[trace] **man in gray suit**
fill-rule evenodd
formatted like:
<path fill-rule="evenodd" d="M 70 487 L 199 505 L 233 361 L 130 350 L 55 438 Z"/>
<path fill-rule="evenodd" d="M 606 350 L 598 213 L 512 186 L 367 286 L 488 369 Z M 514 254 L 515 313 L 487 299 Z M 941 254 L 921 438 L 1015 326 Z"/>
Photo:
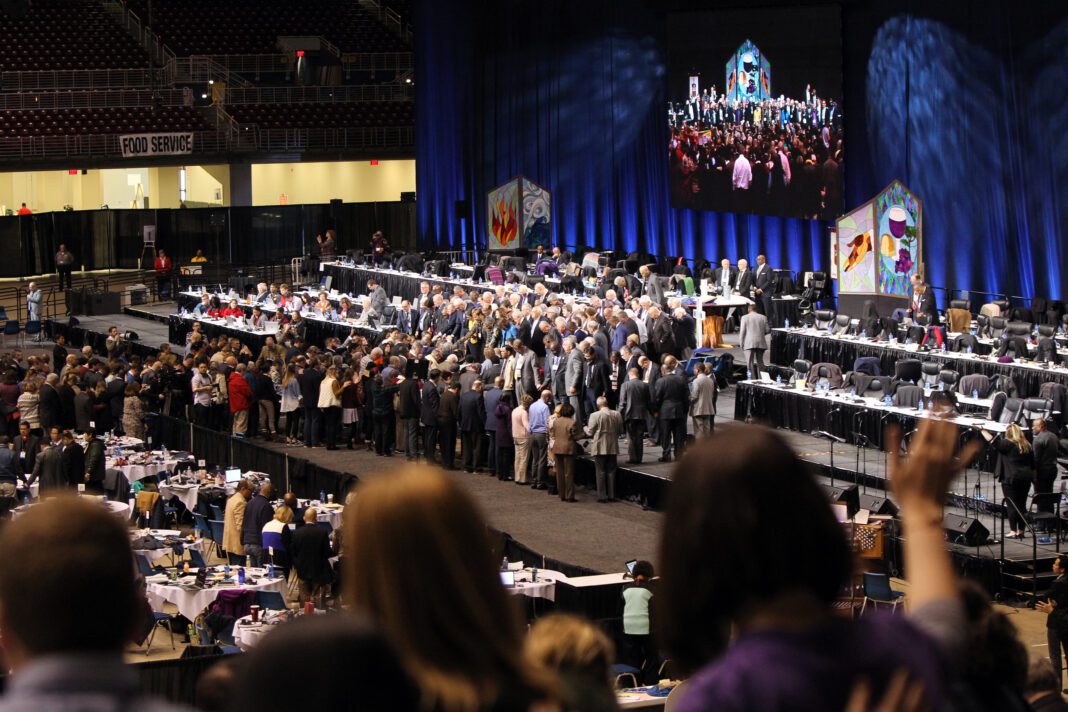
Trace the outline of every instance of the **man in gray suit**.
<path fill-rule="evenodd" d="M 68 488 L 69 484 L 62 467 L 62 458 L 60 449 L 45 441 L 41 446 L 41 451 L 35 462 L 33 471 L 27 481 L 27 487 L 39 481 L 39 490 L 42 496 Z"/>
<path fill-rule="evenodd" d="M 741 320 L 739 334 L 739 339 L 741 347 L 746 353 L 750 378 L 759 379 L 761 371 L 764 367 L 764 353 L 767 348 L 767 336 L 771 333 L 766 315 L 758 314 L 756 304 L 749 304 L 748 312 Z"/>
<path fill-rule="evenodd" d="M 643 458 L 644 438 L 647 420 L 650 416 L 649 408 L 651 397 L 649 386 L 642 380 L 640 370 L 636 368 L 631 368 L 628 373 L 628 378 L 620 388 L 619 412 L 625 424 L 628 440 L 628 464 L 640 464 Z"/>
<path fill-rule="evenodd" d="M 515 344 L 517 363 L 516 367 L 519 377 L 516 390 L 520 397 L 524 393 L 536 396 L 539 392 L 539 385 L 536 378 L 536 354 L 521 341 L 517 340 Z"/>
<path fill-rule="evenodd" d="M 665 303 L 664 291 L 658 276 L 650 270 L 648 266 L 643 265 L 639 269 L 639 274 L 643 283 L 642 290 L 642 294 L 650 297 L 654 305 L 660 306 Z"/>
<path fill-rule="evenodd" d="M 609 502 L 615 498 L 615 479 L 618 450 L 618 441 L 623 428 L 622 417 L 619 412 L 609 409 L 607 398 L 601 396 L 596 403 L 598 410 L 591 415 L 585 431 L 590 438 L 589 453 L 594 457 L 598 498 L 599 503 Z"/>
<path fill-rule="evenodd" d="M 370 278 L 367 283 L 368 295 L 371 301 L 370 307 L 377 315 L 383 315 L 385 307 L 387 306 L 389 301 L 385 291 L 377 282 L 376 278 Z"/>
<path fill-rule="evenodd" d="M 691 385 L 690 412 L 693 421 L 695 439 L 699 440 L 712 434 L 714 430 L 714 421 L 718 391 L 711 363 L 700 363 L 695 367 L 696 377 Z"/>
<path fill-rule="evenodd" d="M 564 370 L 564 383 L 565 391 L 573 408 L 575 408 L 577 422 L 583 422 L 585 415 L 581 406 L 584 401 L 583 389 L 585 370 L 585 360 L 582 353 L 576 346 L 576 340 L 574 336 L 567 336 L 564 341 L 564 351 L 566 355 L 566 360 Z"/>

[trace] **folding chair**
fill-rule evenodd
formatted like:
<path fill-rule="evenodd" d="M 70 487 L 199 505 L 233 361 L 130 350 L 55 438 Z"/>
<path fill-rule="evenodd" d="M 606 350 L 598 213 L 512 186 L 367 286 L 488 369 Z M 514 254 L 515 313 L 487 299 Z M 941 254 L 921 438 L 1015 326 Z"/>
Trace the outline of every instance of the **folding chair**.
<path fill-rule="evenodd" d="M 896 608 L 905 596 L 904 592 L 893 591 L 890 586 L 889 575 L 865 572 L 863 582 L 864 598 L 861 610 L 862 615 L 869 600 L 877 608 L 878 603 L 888 603 L 892 605 L 892 611 L 896 612 Z"/>

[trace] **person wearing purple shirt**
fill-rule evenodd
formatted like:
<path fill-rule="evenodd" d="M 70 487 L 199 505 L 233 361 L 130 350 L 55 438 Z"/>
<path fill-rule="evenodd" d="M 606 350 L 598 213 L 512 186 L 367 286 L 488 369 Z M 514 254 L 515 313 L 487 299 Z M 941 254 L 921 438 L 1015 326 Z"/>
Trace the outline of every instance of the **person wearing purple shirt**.
<path fill-rule="evenodd" d="M 863 685 L 877 698 L 893 696 L 891 681 L 904 675 L 929 710 L 941 708 L 951 677 L 947 659 L 963 646 L 966 623 L 953 568 L 944 544 L 941 509 L 948 483 L 977 451 L 973 443 L 955 460 L 958 430 L 950 424 L 926 421 L 913 439 L 907 463 L 892 455 L 891 475 L 901 512 L 905 566 L 910 583 L 910 617 L 872 614 L 851 622 L 831 607 L 851 578 L 852 555 L 843 527 L 838 523 L 820 487 L 780 435 L 752 425 L 730 427 L 691 448 L 677 466 L 665 516 L 660 556 L 662 581 L 658 603 L 661 639 L 673 661 L 694 672 L 676 706 L 682 712 L 751 710 L 800 712 L 847 709 L 853 689 Z M 900 433 L 890 434 L 888 452 L 899 453 Z"/>

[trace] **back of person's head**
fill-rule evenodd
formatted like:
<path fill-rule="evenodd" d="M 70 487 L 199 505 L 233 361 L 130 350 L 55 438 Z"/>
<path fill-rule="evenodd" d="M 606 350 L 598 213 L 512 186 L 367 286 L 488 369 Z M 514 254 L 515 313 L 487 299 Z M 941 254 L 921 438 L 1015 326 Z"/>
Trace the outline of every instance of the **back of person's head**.
<path fill-rule="evenodd" d="M 525 643 L 525 653 L 530 661 L 547 669 L 561 673 L 573 673 L 598 682 L 610 689 L 610 672 L 614 657 L 614 650 L 611 640 L 597 627 L 583 618 L 571 614 L 555 613 L 539 619 L 529 631 Z"/>
<path fill-rule="evenodd" d="M 640 560 L 635 563 L 632 574 L 633 578 L 637 583 L 642 584 L 648 583 L 655 575 L 655 570 L 653 564 L 646 560 Z"/>
<path fill-rule="evenodd" d="M 1024 694 L 1029 703 L 1041 697 L 1052 694 L 1061 695 L 1060 672 L 1055 670 L 1050 660 L 1045 658 L 1039 658 L 1031 662 L 1028 671 Z"/>
<path fill-rule="evenodd" d="M 349 615 L 328 615 L 302 618 L 279 626 L 268 634 L 249 654 L 239 673 L 229 704 L 230 712 L 261 712 L 265 710 L 341 710 L 354 709 L 369 712 L 416 712 L 419 708 L 419 690 L 403 667 L 395 650 L 381 633 L 361 617 Z M 294 684 L 278 684 L 289 680 Z"/>
<path fill-rule="evenodd" d="M 962 580 L 960 587 L 966 622 L 965 631 L 964 657 L 961 668 L 966 681 L 979 691 L 995 691 L 999 689 L 1022 695 L 1027 681 L 1028 669 L 1028 653 L 1018 636 L 1014 625 L 1005 614 L 994 609 L 986 591 L 973 582 Z"/>
<path fill-rule="evenodd" d="M 660 554 L 661 593 L 656 597 L 664 644 L 681 666 L 695 668 L 725 650 L 731 625 L 753 609 L 784 594 L 803 595 L 829 607 L 851 570 L 851 555 L 844 533 L 815 479 L 781 436 L 764 428 L 748 425 L 724 428 L 690 449 L 677 465 L 665 515 Z"/>
<path fill-rule="evenodd" d="M 500 583 L 485 520 L 472 498 L 437 469 L 410 466 L 362 484 L 356 511 L 346 519 L 345 540 L 349 546 L 343 587 L 353 608 L 376 619 L 396 645 L 423 692 L 428 707 L 438 710 L 477 710 L 508 693 L 534 677 L 521 661 L 521 629 L 517 608 Z"/>
<path fill-rule="evenodd" d="M 88 500 L 65 496 L 39 504 L 8 525 L 0 539 L 0 625 L 6 649 L 18 656 L 30 657 L 56 653 L 121 652 L 131 635 L 140 606 L 128 534 L 119 519 L 104 508 Z"/>
<path fill-rule="evenodd" d="M 238 695 L 236 684 L 239 673 L 243 666 L 244 658 L 240 656 L 227 656 L 222 658 L 201 673 L 196 682 L 195 693 L 195 707 L 201 712 L 223 712 L 229 708 L 232 700 Z"/>

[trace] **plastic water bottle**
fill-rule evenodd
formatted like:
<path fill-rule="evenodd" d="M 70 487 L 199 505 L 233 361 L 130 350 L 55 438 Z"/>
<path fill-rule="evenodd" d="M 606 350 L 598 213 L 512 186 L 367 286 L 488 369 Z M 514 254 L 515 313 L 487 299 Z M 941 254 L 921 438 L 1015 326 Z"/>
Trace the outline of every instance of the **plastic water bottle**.
<path fill-rule="evenodd" d="M 984 497 L 981 491 L 980 482 L 976 481 L 974 488 L 974 499 L 977 501 L 983 501 Z"/>
<path fill-rule="evenodd" d="M 861 339 L 867 338 L 867 336 L 866 329 L 862 329 L 860 336 Z"/>
<path fill-rule="evenodd" d="M 786 318 L 784 322 L 784 328 L 788 330 L 789 328 L 790 330 L 790 322 L 788 318 Z"/>
<path fill-rule="evenodd" d="M 977 389 L 973 389 L 972 394 L 972 398 L 978 400 L 978 393 Z"/>
<path fill-rule="evenodd" d="M 778 385 L 782 385 L 782 379 L 781 374 L 777 374 L 776 379 L 776 384 Z"/>
<path fill-rule="evenodd" d="M 967 345 L 966 348 L 966 354 L 972 354 L 972 349 L 971 345 Z"/>
<path fill-rule="evenodd" d="M 892 407 L 893 403 L 891 396 L 887 395 L 885 395 L 883 401 L 883 402 L 886 407 Z"/>
<path fill-rule="evenodd" d="M 245 567 L 239 567 L 237 573 L 237 583 L 240 585 L 244 585 L 246 580 L 245 575 Z"/>
<path fill-rule="evenodd" d="M 325 503 L 327 500 L 325 490 L 321 490 L 320 493 L 320 500 L 319 498 L 320 503 Z"/>
<path fill-rule="evenodd" d="M 509 564 L 508 557 L 504 556 L 502 560 L 501 566 L 501 570 L 504 571 L 508 570 Z"/>
<path fill-rule="evenodd" d="M 166 460 L 168 456 L 168 451 L 165 445 L 166 444 L 162 444 L 161 451 L 163 459 Z"/>

